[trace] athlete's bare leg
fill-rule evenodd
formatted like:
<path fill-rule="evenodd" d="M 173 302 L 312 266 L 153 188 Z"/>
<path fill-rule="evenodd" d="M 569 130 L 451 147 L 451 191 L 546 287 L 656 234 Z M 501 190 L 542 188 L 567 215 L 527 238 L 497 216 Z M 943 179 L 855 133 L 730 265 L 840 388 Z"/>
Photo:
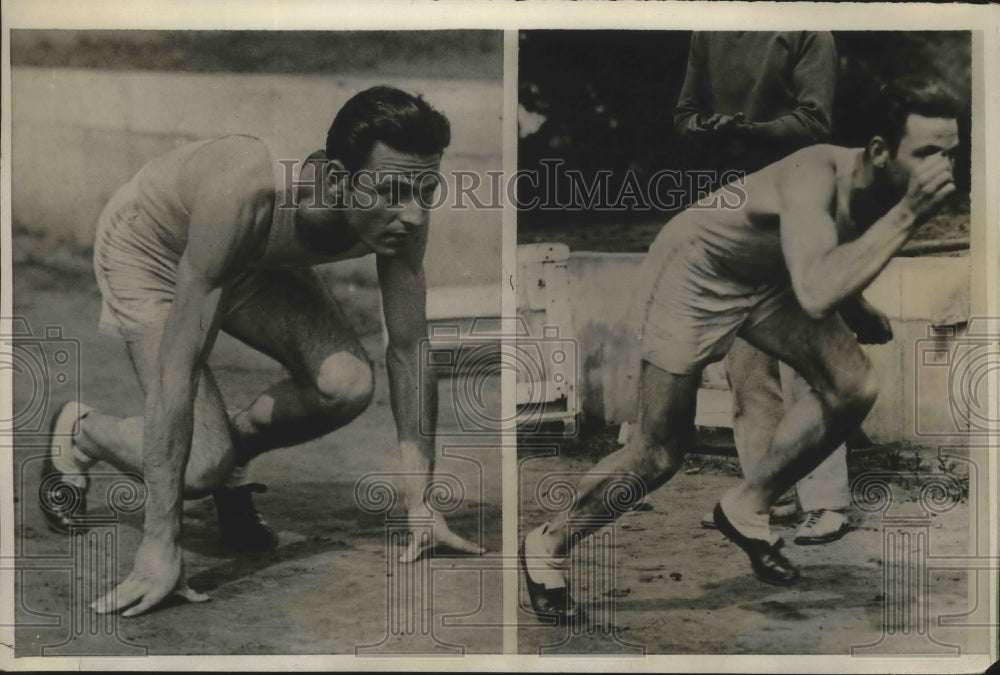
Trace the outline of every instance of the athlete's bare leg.
<path fill-rule="evenodd" d="M 821 462 L 863 419 L 874 402 L 876 391 L 872 368 L 853 336 L 836 314 L 819 321 L 808 318 L 796 303 L 788 303 L 765 320 L 744 331 L 744 337 L 755 346 L 791 364 L 813 388 L 796 402 L 777 426 L 771 451 L 757 463 L 747 478 L 730 493 L 729 513 L 757 515 L 766 530 L 769 508 L 782 493 Z M 642 481 L 648 491 L 658 488 L 675 473 L 692 441 L 694 410 L 700 375 L 673 375 L 644 362 L 640 388 L 640 431 L 625 447 L 603 459 L 580 481 L 577 507 L 548 524 L 544 537 L 548 551 L 555 557 L 564 557 L 575 540 L 568 537 L 570 520 L 581 534 L 601 524 L 586 525 L 586 515 L 618 516 L 622 511 L 609 511 L 604 501 L 604 492 L 616 474 L 629 473 Z"/>
<path fill-rule="evenodd" d="M 789 487 L 821 463 L 861 423 L 873 404 L 877 393 L 877 385 L 871 365 L 852 334 L 837 313 L 820 320 L 809 318 L 796 303 L 787 303 L 767 318 L 743 331 L 743 336 L 752 344 L 792 366 L 810 384 L 810 389 L 795 402 L 778 424 L 770 450 L 731 494 L 733 507 L 763 516 L 778 497 Z"/>
<path fill-rule="evenodd" d="M 272 272 L 260 291 L 226 316 L 222 329 L 281 362 L 292 376 L 273 385 L 230 421 L 211 373 L 207 367 L 202 373 L 195 405 L 195 429 L 186 475 L 186 497 L 202 496 L 221 484 L 237 463 L 242 464 L 262 452 L 303 442 L 322 435 L 348 423 L 368 405 L 372 394 L 373 378 L 368 359 L 335 300 L 310 270 L 306 273 Z M 80 420 L 78 445 L 85 453 L 124 469 L 141 473 L 142 417 L 125 419 L 93 411 Z M 159 334 L 128 344 L 129 352 L 144 392 L 155 372 L 159 349 Z"/>
<path fill-rule="evenodd" d="M 201 373 L 194 405 L 194 425 L 191 450 L 185 473 L 185 498 L 203 497 L 226 479 L 236 463 L 236 455 L 222 398 L 210 368 L 204 367 Z M 91 458 L 103 460 L 124 471 L 143 474 L 142 450 L 144 421 L 142 416 L 123 418 L 93 410 L 79 422 L 79 436 L 74 443 Z M 126 346 L 144 394 L 154 376 L 161 335 L 153 333 L 145 339 L 129 341 Z"/>
<path fill-rule="evenodd" d="M 565 557 L 571 544 L 569 534 L 571 519 L 573 532 L 581 536 L 601 525 L 587 522 L 587 516 L 617 516 L 630 506 L 624 503 L 611 510 L 606 502 L 609 486 L 626 476 L 639 480 L 645 494 L 651 492 L 670 479 L 682 465 L 684 455 L 694 441 L 694 417 L 697 391 L 701 381 L 701 372 L 684 375 L 672 374 L 644 361 L 641 371 L 638 431 L 624 447 L 604 458 L 583 477 L 578 486 L 578 503 L 571 513 L 563 513 L 548 524 L 546 538 L 549 551 L 557 558 Z"/>
<path fill-rule="evenodd" d="M 226 315 L 222 323 L 223 330 L 285 365 L 290 376 L 272 385 L 243 410 L 228 418 L 210 373 L 202 379 L 195 414 L 196 430 L 186 476 L 186 497 L 200 496 L 219 486 L 233 468 L 266 451 L 301 443 L 328 433 L 348 423 L 368 406 L 375 385 L 369 359 L 332 295 L 313 270 L 263 272 L 265 283 L 248 299 Z M 121 468 L 141 472 L 142 417 L 125 420 L 94 411 L 80 422 L 82 449 Z M 415 477 L 407 497 L 412 513 L 424 508 L 421 497 L 434 469 L 433 458 L 424 457 L 417 448 L 401 447 L 401 469 Z M 414 539 L 399 557 L 404 562 L 416 561 L 433 543 L 466 553 L 481 553 L 481 548 L 453 533 L 443 521 L 434 523 L 435 542 Z M 158 350 L 143 342 L 140 379 L 145 383 L 152 374 Z"/>
<path fill-rule="evenodd" d="M 251 457 L 268 450 L 301 442 L 327 433 L 349 422 L 367 406 L 372 396 L 373 378 L 368 358 L 335 300 L 313 271 L 267 273 L 280 278 L 280 283 L 268 279 L 263 290 L 224 318 L 222 328 L 252 347 L 275 358 L 288 368 L 291 377 L 273 385 L 244 410 L 232 417 L 241 457 Z M 424 498 L 427 486 L 434 471 L 434 456 L 425 456 L 417 445 L 400 443 L 400 473 L 406 476 L 402 482 L 410 515 L 426 516 Z M 480 547 L 452 532 L 443 519 L 436 517 L 432 531 L 433 541 L 414 536 L 400 555 L 401 562 L 412 562 L 437 545 L 466 553 L 482 553 Z M 284 308 L 276 315 L 273 308 L 277 306 Z"/>
<path fill-rule="evenodd" d="M 745 473 L 753 468 L 767 452 L 772 443 L 774 431 L 785 412 L 778 362 L 775 358 L 754 347 L 741 338 L 737 338 L 725 357 L 726 370 L 733 398 L 733 423 L 734 439 L 740 464 Z"/>
<path fill-rule="evenodd" d="M 736 338 L 725 359 L 728 378 L 733 397 L 733 428 L 737 452 L 744 475 L 748 475 L 760 459 L 769 453 L 777 425 L 801 394 L 811 389 L 792 369 L 775 358 L 754 347 L 741 338 Z M 828 458 L 780 497 L 777 504 L 790 504 L 793 509 L 796 492 L 804 512 L 819 509 L 843 509 L 850 505 L 847 496 L 846 447 L 842 444 Z M 776 511 L 772 509 L 772 520 Z"/>
<path fill-rule="evenodd" d="M 374 379 L 369 359 L 336 300 L 313 270 L 264 272 L 265 286 L 223 319 L 222 329 L 250 346 L 274 358 L 288 369 L 290 377 L 273 384 L 233 418 L 241 459 L 245 461 L 263 452 L 304 442 L 330 432 L 351 421 L 368 406 L 373 393 Z"/>

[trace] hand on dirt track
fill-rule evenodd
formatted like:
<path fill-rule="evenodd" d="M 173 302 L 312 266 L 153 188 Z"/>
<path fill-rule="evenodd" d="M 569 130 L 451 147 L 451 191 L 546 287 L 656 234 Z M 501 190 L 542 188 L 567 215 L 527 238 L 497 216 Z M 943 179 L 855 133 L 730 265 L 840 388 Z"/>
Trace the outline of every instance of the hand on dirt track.
<path fill-rule="evenodd" d="M 101 614 L 124 609 L 123 616 L 136 616 L 155 606 L 174 592 L 190 602 L 202 602 L 208 600 L 208 596 L 196 592 L 188 586 L 183 570 L 183 563 L 180 548 L 173 542 L 163 542 L 144 538 L 137 551 L 132 571 L 126 579 L 113 590 L 91 604 L 91 608 Z"/>
<path fill-rule="evenodd" d="M 446 548 L 455 551 L 472 555 L 482 555 L 486 550 L 475 543 L 465 539 L 451 531 L 443 518 L 436 517 L 433 526 L 429 532 L 414 532 L 406 549 L 400 555 L 398 560 L 402 563 L 411 563 L 417 561 L 426 554 L 431 554 L 435 549 Z"/>

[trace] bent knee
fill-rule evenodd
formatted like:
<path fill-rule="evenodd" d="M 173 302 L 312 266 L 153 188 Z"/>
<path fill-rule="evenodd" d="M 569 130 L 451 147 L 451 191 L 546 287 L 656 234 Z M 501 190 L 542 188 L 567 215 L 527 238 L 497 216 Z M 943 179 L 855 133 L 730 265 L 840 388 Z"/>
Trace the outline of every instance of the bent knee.
<path fill-rule="evenodd" d="M 836 409 L 865 416 L 874 404 L 878 394 L 878 383 L 876 373 L 866 358 L 863 366 L 850 374 L 850 376 L 841 378 L 836 387 L 829 397 L 830 404 Z"/>
<path fill-rule="evenodd" d="M 316 378 L 316 387 L 320 394 L 333 405 L 359 413 L 369 405 L 374 391 L 374 378 L 371 366 L 367 361 L 347 352 L 338 352 L 327 357 L 321 365 Z"/>
<path fill-rule="evenodd" d="M 680 468 L 683 463 L 684 451 L 679 446 L 672 444 L 654 444 L 647 445 L 642 450 L 639 461 L 639 475 L 644 478 L 653 480 L 655 482 L 672 477 Z"/>

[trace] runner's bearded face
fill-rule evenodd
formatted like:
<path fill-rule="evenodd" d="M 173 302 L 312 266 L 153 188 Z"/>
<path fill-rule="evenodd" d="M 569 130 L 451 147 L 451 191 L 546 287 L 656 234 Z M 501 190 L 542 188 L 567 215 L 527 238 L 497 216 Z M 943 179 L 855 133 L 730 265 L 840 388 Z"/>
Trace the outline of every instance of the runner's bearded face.
<path fill-rule="evenodd" d="M 955 119 L 948 118 L 926 117 L 912 113 L 908 118 L 896 153 L 886 164 L 887 174 L 894 190 L 901 194 L 905 193 L 911 174 L 928 161 L 942 155 L 948 159 L 954 172 L 955 153 L 959 143 L 958 125 Z"/>
<path fill-rule="evenodd" d="M 440 155 L 416 155 L 395 150 L 378 141 L 373 148 L 364 166 L 353 173 L 346 192 L 347 204 L 346 222 L 359 240 L 378 255 L 395 256 L 408 248 L 416 237 L 423 235 L 429 221 L 429 211 L 440 183 Z"/>

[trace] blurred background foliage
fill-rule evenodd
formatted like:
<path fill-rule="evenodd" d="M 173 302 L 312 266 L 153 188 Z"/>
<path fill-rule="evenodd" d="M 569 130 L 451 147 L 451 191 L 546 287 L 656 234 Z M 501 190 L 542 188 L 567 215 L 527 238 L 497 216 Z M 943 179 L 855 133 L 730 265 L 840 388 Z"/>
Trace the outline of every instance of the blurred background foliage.
<path fill-rule="evenodd" d="M 674 136 L 672 117 L 685 72 L 690 33 L 686 31 L 521 31 L 519 57 L 519 168 L 538 171 L 537 189 L 524 180 L 518 184 L 521 203 L 553 193 L 542 161 L 555 160 L 589 178 L 599 171 L 609 172 L 608 191 L 615 196 L 629 172 L 642 184 L 658 170 L 697 168 L 699 163 Z M 265 31 L 21 30 L 11 31 L 12 66 L 164 71 L 353 75 L 418 78 L 502 79 L 503 36 L 500 31 Z M 971 90 L 971 44 L 969 31 L 906 32 L 860 31 L 834 33 L 841 67 L 834 113 L 834 142 L 852 147 L 864 142 L 872 93 L 885 81 L 902 74 L 925 73 L 941 77 L 968 103 Z M 642 251 L 673 211 L 646 209 L 592 210 L 575 203 L 556 210 L 525 209 L 519 216 L 519 241 L 564 241 L 577 248 Z M 961 194 L 951 201 L 945 221 L 922 229 L 921 237 L 968 231 L 969 142 L 965 142 L 958 161 L 957 178 Z M 567 200 L 568 190 L 559 191 L 559 202 Z M 962 121 L 967 140 L 968 121 Z"/>
<path fill-rule="evenodd" d="M 23 29 L 11 31 L 11 61 L 13 66 L 34 66 L 133 70 L 207 72 L 299 73 L 428 78 L 502 79 L 502 31 L 199 31 L 101 30 L 73 31 Z"/>
<path fill-rule="evenodd" d="M 593 176 L 600 170 L 610 171 L 610 193 L 615 196 L 628 172 L 633 172 L 642 186 L 657 170 L 698 168 L 698 158 L 685 153 L 685 144 L 678 142 L 673 129 L 673 112 L 684 78 L 691 32 L 669 31 L 527 31 L 520 33 L 519 66 L 520 138 L 518 148 L 518 168 L 538 171 L 540 178 L 537 189 L 522 180 L 519 194 L 522 205 L 553 192 L 542 161 L 562 160 L 561 169 L 580 171 L 583 176 Z M 872 95 L 886 81 L 903 74 L 928 74 L 942 78 L 968 105 L 971 88 L 971 43 L 969 31 L 907 32 L 861 31 L 835 33 L 840 69 L 834 114 L 833 143 L 854 147 L 865 143 Z M 631 223 L 658 228 L 673 213 L 644 209 L 592 210 L 568 203 L 564 209 L 525 209 L 518 217 L 521 242 L 568 238 L 539 236 L 531 230 L 602 223 L 614 227 Z M 969 184 L 968 118 L 962 120 L 965 141 L 956 171 L 959 190 L 967 192 Z M 624 250 L 643 250 L 648 240 L 618 244 L 612 243 L 600 247 Z M 951 204 L 950 210 L 968 214 L 967 195 Z M 560 185 L 560 203 L 567 199 L 566 185 Z M 573 241 L 587 240 L 588 234 L 573 234 Z"/>

